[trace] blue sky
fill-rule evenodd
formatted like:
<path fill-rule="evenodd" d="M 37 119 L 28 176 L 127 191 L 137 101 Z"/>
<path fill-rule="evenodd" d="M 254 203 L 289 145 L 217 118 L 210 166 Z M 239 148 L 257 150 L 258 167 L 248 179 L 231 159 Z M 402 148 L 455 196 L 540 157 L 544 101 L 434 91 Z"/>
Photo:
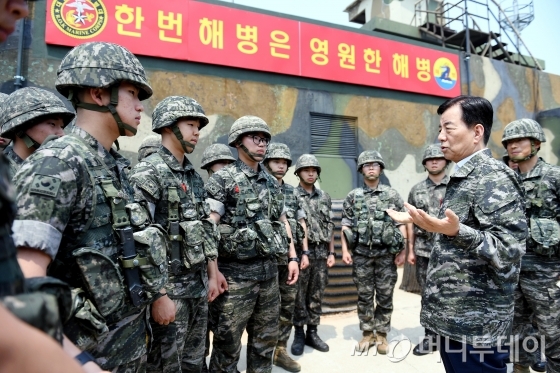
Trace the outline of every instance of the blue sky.
<path fill-rule="evenodd" d="M 560 48 L 557 44 L 560 40 L 560 28 L 558 24 L 560 20 L 560 0 L 533 0 L 535 19 L 521 34 L 524 42 L 535 57 L 545 60 L 547 72 L 560 75 Z M 360 25 L 348 22 L 348 15 L 342 11 L 354 0 L 222 0 L 229 2 L 294 15 L 352 27 L 359 27 Z M 510 5 L 514 0 L 499 0 L 505 6 Z M 530 0 L 518 0 L 519 4 L 526 3 Z M 454 3 L 458 0 L 452 0 Z"/>

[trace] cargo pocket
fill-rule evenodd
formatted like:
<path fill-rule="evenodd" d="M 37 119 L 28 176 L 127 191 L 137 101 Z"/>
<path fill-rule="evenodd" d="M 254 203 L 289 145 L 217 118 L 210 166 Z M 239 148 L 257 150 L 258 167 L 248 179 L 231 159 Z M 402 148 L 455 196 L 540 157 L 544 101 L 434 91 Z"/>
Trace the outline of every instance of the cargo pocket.
<path fill-rule="evenodd" d="M 261 208 L 261 204 L 258 198 L 246 198 L 245 200 L 246 212 L 246 216 L 247 218 L 251 218 L 255 216 Z"/>
<path fill-rule="evenodd" d="M 147 258 L 147 261 L 143 261 L 139 267 L 144 290 L 148 293 L 150 299 L 164 287 L 168 280 L 167 266 L 165 262 L 168 248 L 164 230 L 161 226 L 153 225 L 141 231 L 133 233 L 134 238 L 138 254 L 142 257 Z"/>
<path fill-rule="evenodd" d="M 201 221 L 197 220 L 194 221 L 180 222 L 179 224 L 182 231 L 183 241 L 183 263 L 187 268 L 191 268 L 205 261 L 205 258 L 203 244 L 203 237 L 205 234 Z"/>
<path fill-rule="evenodd" d="M 275 253 L 279 245 L 278 238 L 274 229 L 271 222 L 263 219 L 255 222 L 254 226 L 258 237 L 256 241 L 256 247 L 258 255 L 265 257 Z"/>
<path fill-rule="evenodd" d="M 287 254 L 289 245 L 289 240 L 287 232 L 284 223 L 280 221 L 272 221 L 272 227 L 274 231 L 274 235 L 276 244 L 276 250 L 275 255 L 279 256 L 284 256 Z"/>
<path fill-rule="evenodd" d="M 247 227 L 247 228 L 238 229 L 230 238 L 234 241 L 236 257 L 241 260 L 244 260 L 256 257 L 257 255 L 256 246 L 255 242 L 257 239 L 257 233 L 252 229 Z"/>
<path fill-rule="evenodd" d="M 105 318 L 121 307 L 124 303 L 125 296 L 124 279 L 120 269 L 116 263 L 98 250 L 93 248 L 86 247 L 75 250 L 72 254 L 75 258 L 87 288 L 87 292 L 100 314 Z"/>
<path fill-rule="evenodd" d="M 377 246 L 382 245 L 382 237 L 384 225 L 384 221 L 375 220 L 371 219 L 369 223 L 370 227 L 371 237 L 371 244 Z"/>
<path fill-rule="evenodd" d="M 362 221 L 358 221 L 357 226 L 358 240 L 359 244 L 369 246 L 370 242 L 370 236 L 368 230 L 368 221 L 364 220 L 360 220 Z"/>
<path fill-rule="evenodd" d="M 225 224 L 219 224 L 218 229 L 220 235 L 220 239 L 218 247 L 218 252 L 220 256 L 227 257 L 234 257 L 236 252 L 237 248 L 232 239 L 233 234 L 235 233 L 235 229 L 229 225 Z"/>
<path fill-rule="evenodd" d="M 384 222 L 383 222 L 382 243 L 385 245 L 392 246 L 395 244 L 394 239 L 394 233 L 395 229 L 392 223 Z"/>
<path fill-rule="evenodd" d="M 547 218 L 529 218 L 531 238 L 535 241 L 536 244 L 534 248 L 535 253 L 550 257 L 554 255 L 559 256 L 558 248 L 558 244 L 560 241 L 560 226 L 556 220 Z"/>

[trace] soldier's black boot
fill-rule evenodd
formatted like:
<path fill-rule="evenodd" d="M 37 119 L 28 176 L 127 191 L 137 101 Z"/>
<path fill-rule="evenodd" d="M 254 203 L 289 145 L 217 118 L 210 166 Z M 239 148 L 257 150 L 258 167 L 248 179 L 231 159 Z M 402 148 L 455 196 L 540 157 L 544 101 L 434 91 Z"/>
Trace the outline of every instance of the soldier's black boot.
<path fill-rule="evenodd" d="M 304 347 L 305 343 L 305 335 L 304 331 L 303 326 L 295 326 L 295 330 L 293 344 L 292 342 L 291 350 L 292 354 L 298 356 L 303 354 Z"/>
<path fill-rule="evenodd" d="M 305 345 L 307 345 L 317 350 L 322 352 L 326 352 L 329 351 L 329 347 L 325 342 L 321 340 L 317 333 L 317 325 L 307 325 L 307 331 L 305 341 Z"/>
<path fill-rule="evenodd" d="M 436 334 L 427 329 L 426 328 L 425 336 L 421 343 L 418 344 L 413 350 L 413 354 L 417 356 L 423 356 L 433 352 L 437 351 L 438 347 L 437 348 Z"/>

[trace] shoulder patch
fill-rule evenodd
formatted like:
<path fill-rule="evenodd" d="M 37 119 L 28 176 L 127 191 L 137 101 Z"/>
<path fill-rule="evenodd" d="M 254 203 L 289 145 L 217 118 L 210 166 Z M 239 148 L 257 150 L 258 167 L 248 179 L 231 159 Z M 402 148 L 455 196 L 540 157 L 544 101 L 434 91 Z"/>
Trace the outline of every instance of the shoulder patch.
<path fill-rule="evenodd" d="M 48 196 L 49 197 L 56 197 L 58 193 L 59 189 L 61 185 L 61 179 L 57 177 L 44 175 L 36 174 L 33 179 L 30 189 L 30 193 Z"/>
<path fill-rule="evenodd" d="M 153 180 L 145 178 L 144 178 L 139 181 L 140 187 L 154 197 L 158 195 L 158 185 Z"/>

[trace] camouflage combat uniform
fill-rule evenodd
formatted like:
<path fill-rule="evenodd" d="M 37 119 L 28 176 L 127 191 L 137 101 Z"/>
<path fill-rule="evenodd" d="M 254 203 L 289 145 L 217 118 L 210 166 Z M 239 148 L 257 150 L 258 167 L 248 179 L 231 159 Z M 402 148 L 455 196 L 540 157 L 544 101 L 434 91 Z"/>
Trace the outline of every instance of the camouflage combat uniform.
<path fill-rule="evenodd" d="M 171 373 L 182 372 L 200 372 L 203 363 L 208 313 L 208 302 L 207 298 L 208 278 L 205 258 L 215 259 L 217 254 L 215 236 L 209 247 L 203 236 L 203 223 L 209 223 L 212 230 L 214 223 L 204 219 L 209 219 L 210 209 L 205 201 L 207 197 L 203 181 L 186 156 L 181 165 L 172 153 L 161 144 L 157 152 L 145 158 L 133 168 L 130 174 L 131 183 L 135 190 L 135 200 L 145 206 L 153 206 L 154 210 L 153 214 L 155 223 L 167 229 L 170 241 L 170 249 L 177 245 L 178 260 L 177 267 L 169 266 L 169 280 L 165 287 L 168 297 L 173 300 L 176 306 L 175 320 L 167 325 L 160 325 L 150 317 L 153 339 L 148 357 L 147 371 Z M 173 126 L 179 118 L 194 117 L 194 109 L 200 116 L 200 128 L 204 127 L 208 122 L 201 107 L 193 100 L 187 97 L 171 96 L 166 98 L 157 105 L 153 113 L 153 130 L 159 132 L 162 128 Z M 172 263 L 174 253 L 167 251 L 167 262 Z M 170 223 L 176 224 L 178 230 L 174 233 Z"/>
<path fill-rule="evenodd" d="M 451 238 L 438 233 L 431 254 L 423 296 L 425 300 L 421 312 L 421 325 L 444 337 L 471 345 L 491 347 L 497 345 L 499 339 L 510 335 L 513 318 L 513 293 L 519 277 L 520 259 L 524 252 L 527 227 L 524 212 L 522 187 L 514 173 L 501 162 L 493 159 L 489 148 L 476 153 L 450 177 L 442 206 L 438 218 L 444 218 L 445 209 L 451 209 L 459 218 L 460 228 L 457 236 Z"/>
<path fill-rule="evenodd" d="M 74 300 L 72 317 L 64 326 L 64 334 L 80 348 L 91 353 L 101 368 L 115 372 L 145 372 L 147 332 L 145 304 L 159 291 L 159 284 L 167 279 L 160 265 L 161 245 L 134 245 L 137 255 L 132 261 L 122 256 L 121 245 L 126 245 L 116 233 L 130 232 L 130 223 L 143 225 L 145 219 L 137 211 L 129 220 L 124 205 L 133 201 L 133 192 L 126 173 L 131 163 L 111 148 L 108 152 L 99 141 L 82 129 L 74 126 L 68 135 L 45 144 L 27 159 L 16 176 L 18 212 L 14 227 L 14 240 L 17 246 L 40 250 L 52 259 L 47 273 L 68 283 L 73 290 Z M 108 111 L 118 104 L 112 100 L 108 106 L 90 107 L 78 101 L 73 90 L 78 87 L 92 87 L 109 88 L 115 97 L 119 81 L 127 81 L 138 86 L 140 100 L 150 97 L 152 93 L 141 64 L 129 51 L 115 44 L 96 42 L 83 44 L 71 50 L 63 59 L 57 73 L 56 89 L 87 110 Z M 132 270 L 142 278 L 141 291 L 136 287 L 127 290 L 122 277 L 128 277 Z M 130 126 L 120 120 L 117 112 L 112 114 L 121 130 Z M 141 235 L 134 234 L 134 241 L 148 237 Z M 138 211 L 133 203 L 126 206 Z"/>
<path fill-rule="evenodd" d="M 138 149 L 138 162 L 142 161 L 146 157 L 158 151 L 160 147 L 161 143 L 161 135 L 157 134 L 153 134 L 145 137 Z"/>
<path fill-rule="evenodd" d="M 360 322 L 360 331 L 375 331 L 379 333 L 388 333 L 390 329 L 390 323 L 393 310 L 393 293 L 397 278 L 395 259 L 395 254 L 402 249 L 402 236 L 384 210 L 391 208 L 397 211 L 403 211 L 404 205 L 402 199 L 396 190 L 380 183 L 375 190 L 364 184 L 361 188 L 354 189 L 348 194 L 343 203 L 342 225 L 351 227 L 356 239 L 356 246 L 353 251 L 353 279 L 358 291 L 358 315 Z M 394 244 L 395 237 L 399 237 L 399 241 Z M 374 307 L 374 295 L 376 302 Z"/>
<path fill-rule="evenodd" d="M 450 176 L 446 175 L 437 186 L 429 177 L 413 186 L 408 197 L 408 203 L 425 212 L 432 216 L 438 216 L 439 210 L 443 202 L 448 181 Z M 426 231 L 414 224 L 415 240 L 413 244 L 416 257 L 416 279 L 422 290 L 425 286 L 426 276 L 429 259 L 435 236 L 435 234 Z M 426 148 L 422 163 L 425 167 L 426 160 L 437 158 L 445 158 L 441 150 L 440 145 L 431 145 Z"/>
<path fill-rule="evenodd" d="M 27 147 L 36 149 L 41 145 L 25 133 L 27 129 L 31 128 L 40 121 L 50 118 L 62 118 L 64 126 L 68 125 L 74 117 L 74 113 L 67 109 L 63 102 L 54 94 L 46 90 L 34 87 L 28 87 L 17 90 L 7 97 L 3 102 L 3 109 L 0 113 L 1 137 L 12 139 L 12 143 L 3 150 L 8 160 L 10 165 L 9 169 L 11 181 L 24 161 L 20 156 L 16 154 L 13 147 L 16 136 L 19 141 L 23 141 Z"/>
<path fill-rule="evenodd" d="M 558 223 L 560 219 L 560 167 L 548 164 L 540 158 L 529 172 L 519 174 L 526 194 L 526 214 L 530 234 L 527 240 L 526 253 L 523 257 L 519 279 L 515 292 L 515 315 L 513 325 L 514 333 L 519 335 L 519 364 L 526 367 L 532 365 L 538 357 L 523 348 L 522 343 L 525 338 L 534 335 L 533 323 L 537 326 L 540 335 L 545 337 L 545 354 L 547 358 L 547 372 L 560 373 L 560 227 Z M 542 142 L 547 141 L 539 124 L 533 120 L 521 119 L 508 124 L 504 130 L 502 141 L 505 148 L 508 140 L 520 138 L 535 139 Z M 538 150 L 534 148 L 531 157 L 536 155 Z"/>
<path fill-rule="evenodd" d="M 271 234 L 267 238 L 265 233 L 266 223 L 260 229 L 257 223 L 269 221 L 279 227 L 282 223 L 278 220 L 284 213 L 284 198 L 276 180 L 259 164 L 257 172 L 239 160 L 211 175 L 206 185 L 212 211 L 221 215 L 220 232 L 222 236 L 219 247 L 218 267 L 228 282 L 228 289 L 210 304 L 210 321 L 214 335 L 213 348 L 209 371 L 236 373 L 241 347 L 241 336 L 245 329 L 248 333 L 247 354 L 247 372 L 270 372 L 272 368 L 272 354 L 277 342 L 278 331 L 279 303 L 278 274 L 276 255 L 269 253 Z M 234 146 L 241 135 L 252 132 L 262 132 L 270 136 L 269 128 L 261 118 L 246 116 L 238 119 L 230 130 L 229 145 Z M 277 256 L 286 255 L 284 246 L 284 252 L 277 252 Z"/>
<path fill-rule="evenodd" d="M 308 234 L 309 266 L 301 271 L 298 281 L 298 289 L 294 313 L 293 324 L 297 326 L 310 325 L 319 325 L 322 312 L 322 300 L 328 280 L 327 260 L 334 227 L 331 208 L 333 204 L 328 193 L 314 187 L 310 194 L 301 185 L 296 188 L 296 192 L 300 207 L 304 211 Z M 297 253 L 301 256 L 301 250 Z"/>

